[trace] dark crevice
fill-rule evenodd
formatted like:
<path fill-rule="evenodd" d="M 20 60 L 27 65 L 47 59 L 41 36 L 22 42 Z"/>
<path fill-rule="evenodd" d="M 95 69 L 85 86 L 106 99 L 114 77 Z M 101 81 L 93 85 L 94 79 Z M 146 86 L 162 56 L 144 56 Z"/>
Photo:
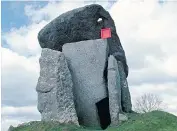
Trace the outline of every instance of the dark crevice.
<path fill-rule="evenodd" d="M 108 60 L 106 60 L 106 61 L 103 74 L 106 86 L 107 88 L 108 78 Z"/>
<path fill-rule="evenodd" d="M 109 107 L 109 98 L 107 97 L 103 99 L 96 103 L 96 105 L 97 109 L 100 122 L 100 125 L 103 130 L 105 129 L 110 125 L 111 121 Z"/>

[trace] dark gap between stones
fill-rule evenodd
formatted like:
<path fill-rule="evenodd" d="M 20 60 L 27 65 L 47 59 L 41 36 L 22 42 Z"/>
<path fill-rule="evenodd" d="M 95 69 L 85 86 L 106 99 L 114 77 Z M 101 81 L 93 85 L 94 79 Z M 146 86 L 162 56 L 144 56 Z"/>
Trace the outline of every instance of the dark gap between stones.
<path fill-rule="evenodd" d="M 97 107 L 98 114 L 100 121 L 100 125 L 103 130 L 105 129 L 110 125 L 111 121 L 109 107 L 109 98 L 107 97 L 103 99 L 96 103 L 96 107 Z"/>

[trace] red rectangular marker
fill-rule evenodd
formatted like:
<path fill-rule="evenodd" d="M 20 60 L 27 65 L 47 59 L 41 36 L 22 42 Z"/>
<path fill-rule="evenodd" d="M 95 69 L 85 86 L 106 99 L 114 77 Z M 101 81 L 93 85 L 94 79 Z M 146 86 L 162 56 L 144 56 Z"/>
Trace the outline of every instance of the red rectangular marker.
<path fill-rule="evenodd" d="M 101 29 L 101 38 L 104 39 L 112 37 L 111 36 L 111 29 L 109 28 L 103 28 L 105 29 Z"/>

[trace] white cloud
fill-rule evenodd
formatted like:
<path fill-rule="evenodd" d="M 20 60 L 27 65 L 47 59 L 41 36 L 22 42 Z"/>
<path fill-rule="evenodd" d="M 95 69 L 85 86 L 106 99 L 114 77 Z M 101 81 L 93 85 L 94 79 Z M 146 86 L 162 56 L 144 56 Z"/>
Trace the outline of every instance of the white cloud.
<path fill-rule="evenodd" d="M 48 22 L 52 20 L 63 13 L 64 13 L 73 9 L 77 8 L 90 4 L 99 4 L 108 9 L 108 7 L 112 6 L 112 4 L 110 4 L 109 0 L 91 0 L 93 1 L 87 0 L 77 0 L 75 1 L 65 0 L 61 2 L 57 1 L 49 2 L 44 8 L 40 8 L 40 6 L 28 5 L 25 8 L 25 12 L 26 16 L 28 16 L 32 22 L 37 23 L 41 22 L 43 20 L 49 21 Z"/>
<path fill-rule="evenodd" d="M 28 58 L 23 56 L 21 56 L 17 53 L 5 48 L 1 48 L 2 54 L 2 60 L 1 64 L 2 74 L 2 106 L 1 110 L 2 124 L 1 130 L 6 131 L 10 125 L 16 126 L 21 123 L 33 120 L 36 120 L 40 118 L 39 112 L 37 110 L 37 94 L 35 90 L 36 85 L 39 74 L 39 66 L 38 62 L 39 56 L 32 56 Z"/>
<path fill-rule="evenodd" d="M 166 110 L 174 114 L 177 114 L 177 79 L 177 24 L 177 4 L 172 2 L 161 4 L 153 0 L 145 0 L 145 2 L 124 0 L 125 1 L 120 1 L 115 4 L 110 11 L 113 18 L 117 27 L 117 31 L 127 56 L 127 59 L 130 70 L 130 73 L 128 78 L 132 99 L 134 103 L 135 98 L 146 93 L 154 93 L 160 96 L 168 106 Z"/>
<path fill-rule="evenodd" d="M 133 106 L 135 101 L 137 101 L 135 100 L 144 94 L 149 93 L 154 94 L 160 97 L 160 99 L 162 99 L 164 107 L 163 106 L 164 110 L 165 110 L 176 115 L 177 115 L 177 95 L 176 97 L 177 91 L 177 83 L 173 82 L 169 83 L 168 82 L 164 84 L 144 84 L 135 86 L 131 86 L 130 90 L 133 104 Z"/>
<path fill-rule="evenodd" d="M 1 64 L 2 74 L 2 105 L 10 105 L 17 106 L 31 104 L 36 104 L 37 100 L 37 98 L 35 90 L 36 85 L 39 74 L 39 63 L 38 65 L 39 54 L 38 56 L 34 56 L 27 58 L 23 56 L 21 56 L 14 52 L 9 49 L 3 48 L 1 49 L 2 53 L 2 60 Z"/>
<path fill-rule="evenodd" d="M 176 24 L 177 18 L 176 14 L 177 10 L 177 5 L 172 2 L 171 2 L 161 5 L 155 1 L 149 0 L 151 1 L 145 0 L 145 2 L 133 2 L 126 0 L 125 1 L 121 1 L 114 5 L 110 11 L 113 18 L 114 18 L 117 28 L 118 34 L 120 37 L 128 58 L 127 59 L 131 61 L 134 61 L 131 59 L 135 59 L 142 58 L 138 60 L 146 63 L 145 58 L 145 57 L 149 56 L 153 56 L 156 62 L 159 58 L 163 60 L 162 63 L 167 60 L 172 61 L 168 59 L 173 59 L 176 64 L 176 59 L 174 59 L 177 55 L 176 49 L 177 47 L 176 43 L 177 39 L 177 26 Z M 164 60 L 161 58 L 165 58 Z M 166 65 L 170 65 L 172 64 L 168 64 Z M 137 61 L 135 64 L 138 63 Z M 165 68 L 169 69 L 168 67 Z M 130 67 L 132 66 L 131 64 Z"/>
<path fill-rule="evenodd" d="M 32 22 L 39 22 L 45 19 L 46 20 L 50 21 L 51 20 L 52 20 L 61 14 L 65 12 L 73 9 L 76 8 L 84 6 L 84 2 L 83 1 L 75 2 L 70 2 L 64 1 L 66 2 L 50 2 L 43 8 L 41 8 L 35 7 L 31 5 L 27 5 L 25 8 L 25 14 L 29 17 Z"/>
<path fill-rule="evenodd" d="M 39 7 L 41 6 L 33 5 L 26 5 L 24 11 L 25 9 L 25 15 L 31 20 L 31 24 L 26 26 L 21 26 L 18 30 L 17 28 L 13 28 L 8 32 L 3 33 L 2 38 L 4 42 L 6 42 L 9 47 L 12 51 L 16 52 L 20 55 L 24 56 L 33 55 L 37 55 L 39 54 L 41 50 L 40 46 L 38 42 L 37 36 L 39 31 L 48 23 L 56 17 L 61 14 L 72 9 L 84 6 L 85 5 L 84 2 L 80 2 L 50 2 L 45 6 L 42 8 Z"/>
<path fill-rule="evenodd" d="M 33 24 L 28 26 L 24 26 L 18 29 L 11 29 L 11 31 L 3 34 L 2 39 L 9 45 L 10 49 L 16 52 L 20 55 L 25 56 L 32 55 L 34 56 L 39 54 L 41 49 L 39 43 L 38 45 L 37 35 L 40 30 L 43 26 L 47 24 L 46 21 L 42 21 L 38 24 Z"/>
<path fill-rule="evenodd" d="M 2 107 L 1 111 L 2 117 L 13 117 L 11 116 L 19 117 L 23 117 L 27 116 L 28 119 L 33 117 L 35 116 L 39 116 L 39 112 L 37 110 L 37 106 L 27 106 L 17 107 L 9 106 L 5 106 L 3 107 Z"/>

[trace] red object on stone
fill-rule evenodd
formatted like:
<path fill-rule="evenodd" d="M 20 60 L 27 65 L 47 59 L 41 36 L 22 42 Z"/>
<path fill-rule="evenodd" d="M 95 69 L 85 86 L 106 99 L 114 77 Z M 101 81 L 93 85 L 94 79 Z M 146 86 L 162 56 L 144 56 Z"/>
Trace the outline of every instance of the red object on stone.
<path fill-rule="evenodd" d="M 101 29 L 101 38 L 104 39 L 112 37 L 111 36 L 111 29 L 109 28 L 103 28 L 105 29 Z"/>

